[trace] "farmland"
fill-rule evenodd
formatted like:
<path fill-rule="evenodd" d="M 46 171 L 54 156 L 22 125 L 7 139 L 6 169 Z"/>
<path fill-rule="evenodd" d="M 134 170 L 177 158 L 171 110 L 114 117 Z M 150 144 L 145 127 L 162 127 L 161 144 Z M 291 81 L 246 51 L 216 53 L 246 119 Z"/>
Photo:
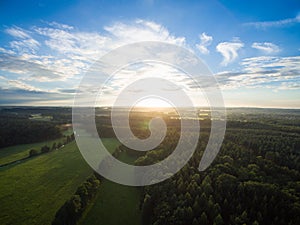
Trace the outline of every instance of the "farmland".
<path fill-rule="evenodd" d="M 96 225 L 100 223 L 107 225 L 123 224 L 140 225 L 141 223 L 141 211 L 139 207 L 141 192 L 137 187 L 132 187 L 121 185 L 105 179 L 103 179 L 100 189 L 94 203 L 83 218 L 80 225 Z M 136 159 L 127 155 L 124 153 L 120 155 L 119 159 L 128 163 L 132 162 Z"/>
<path fill-rule="evenodd" d="M 50 224 L 58 208 L 73 194 L 76 188 L 93 172 L 83 159 L 74 141 L 60 149 L 46 154 L 45 153 L 23 163 L 7 168 L 2 168 L 0 172 L 0 184 L 1 188 L 0 195 L 1 206 L 0 217 L 0 224 Z M 104 142 L 111 148 L 115 148 L 119 143 L 113 139 L 105 139 Z M 19 151 L 15 150 L 15 153 Z"/>

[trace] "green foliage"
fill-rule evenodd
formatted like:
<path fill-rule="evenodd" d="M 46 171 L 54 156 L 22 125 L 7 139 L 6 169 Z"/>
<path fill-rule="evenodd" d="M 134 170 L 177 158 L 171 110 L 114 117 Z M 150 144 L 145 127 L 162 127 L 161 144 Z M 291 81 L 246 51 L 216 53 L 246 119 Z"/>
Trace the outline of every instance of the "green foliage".
<path fill-rule="evenodd" d="M 46 144 L 45 146 L 41 147 L 41 151 L 40 149 L 41 153 L 48 153 L 50 150 L 50 146 L 49 148 Z"/>
<path fill-rule="evenodd" d="M 216 218 L 214 220 L 214 225 L 223 225 L 224 223 L 224 222 L 222 217 L 219 213 Z"/>
<path fill-rule="evenodd" d="M 205 212 L 203 212 L 200 217 L 199 222 L 201 225 L 209 225 L 209 222 L 207 216 Z"/>
<path fill-rule="evenodd" d="M 94 198 L 100 185 L 100 181 L 97 179 L 95 175 L 92 175 L 81 185 L 77 188 L 77 190 L 74 195 L 70 199 L 66 201 L 64 205 L 58 210 L 52 223 L 52 225 L 62 225 L 60 224 L 76 225 L 82 214 L 85 209 L 90 201 Z"/>
<path fill-rule="evenodd" d="M 151 220 L 153 212 L 153 203 L 150 195 L 146 194 L 143 202 L 142 213 L 142 220 L 143 218 L 142 223 L 143 225 L 147 225 L 151 223 Z"/>
<path fill-rule="evenodd" d="M 29 152 L 29 157 L 32 157 L 38 155 L 38 151 L 34 149 L 31 149 Z"/>
<path fill-rule="evenodd" d="M 299 184 L 300 172 L 299 162 L 300 158 L 300 141 L 299 128 L 291 125 L 269 124 L 263 121 L 255 122 L 243 122 L 229 121 L 226 136 L 220 152 L 214 162 L 206 171 L 199 173 L 197 169 L 208 135 L 203 134 L 200 144 L 193 157 L 183 169 L 169 180 L 153 186 L 144 188 L 145 195 L 150 195 L 155 204 L 153 210 L 153 224 L 158 225 L 197 224 L 219 225 L 266 224 L 275 225 L 300 224 L 300 188 Z M 161 145 L 159 150 L 154 150 L 137 160 L 138 165 L 147 165 L 162 160 L 170 151 L 167 146 Z"/>
<path fill-rule="evenodd" d="M 53 139 L 61 137 L 61 134 L 59 129 L 55 123 L 42 121 L 30 120 L 29 118 L 25 118 L 17 116 L 9 115 L 3 115 L 0 121 L 0 148 L 13 145 L 31 143 L 44 141 Z M 1 116 L 1 111 L 0 114 Z"/>

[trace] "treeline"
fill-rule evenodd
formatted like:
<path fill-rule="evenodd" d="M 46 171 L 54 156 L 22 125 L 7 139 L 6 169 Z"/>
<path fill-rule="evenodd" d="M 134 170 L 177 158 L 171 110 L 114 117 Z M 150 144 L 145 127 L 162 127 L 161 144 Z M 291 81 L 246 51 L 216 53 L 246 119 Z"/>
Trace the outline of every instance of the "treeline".
<path fill-rule="evenodd" d="M 0 107 L 0 148 L 20 144 L 25 144 L 45 141 L 61 137 L 61 133 L 58 125 L 71 123 L 72 119 L 72 108 L 54 107 Z M 34 119 L 33 115 L 40 115 L 42 119 Z M 53 118 L 49 120 L 43 120 L 43 118 Z"/>
<path fill-rule="evenodd" d="M 79 186 L 74 194 L 70 199 L 66 201 L 62 207 L 58 210 L 52 223 L 52 225 L 76 225 L 82 214 L 91 200 L 95 197 L 98 189 L 100 185 L 100 181 L 98 177 L 94 174 L 88 178 L 83 184 Z"/>
<path fill-rule="evenodd" d="M 41 114 L 41 116 L 48 116 L 52 117 L 52 121 L 56 123 L 61 124 L 71 123 L 72 121 L 72 109 L 71 107 L 67 108 L 63 107 L 0 107 L 0 113 L 1 117 L 16 117 L 26 119 L 31 117 L 32 115 L 37 114 Z"/>
<path fill-rule="evenodd" d="M 200 173 L 197 169 L 206 143 L 205 138 L 200 141 L 199 147 L 189 163 L 178 173 L 170 179 L 158 184 L 143 188 L 143 197 L 141 202 L 143 225 L 182 225 L 186 224 L 199 225 L 260 225 L 293 225 L 300 224 L 300 171 L 296 164 L 298 158 L 288 164 L 286 156 L 295 158 L 299 151 L 298 145 L 299 135 L 292 133 L 273 132 L 271 129 L 269 135 L 263 135 L 257 131 L 251 132 L 246 128 L 234 130 L 227 130 L 227 136 L 220 152 L 213 164 L 205 171 Z M 148 165 L 160 161 L 168 155 L 170 150 L 165 147 L 149 152 L 136 161 L 136 165 Z"/>
<path fill-rule="evenodd" d="M 5 117 L 7 118 L 2 117 L 0 120 L 0 148 L 20 144 L 24 144 L 44 141 L 46 140 L 55 139 L 61 137 L 60 131 L 56 124 L 51 122 L 45 121 L 37 121 L 23 118 L 15 117 Z"/>
<path fill-rule="evenodd" d="M 29 152 L 29 157 L 33 157 L 38 155 L 41 154 L 47 153 L 60 148 L 74 140 L 75 138 L 74 134 L 70 134 L 72 135 L 67 135 L 62 142 L 57 142 L 59 143 L 54 142 L 51 147 L 47 145 L 42 146 L 40 149 L 41 150 L 31 149 Z"/>

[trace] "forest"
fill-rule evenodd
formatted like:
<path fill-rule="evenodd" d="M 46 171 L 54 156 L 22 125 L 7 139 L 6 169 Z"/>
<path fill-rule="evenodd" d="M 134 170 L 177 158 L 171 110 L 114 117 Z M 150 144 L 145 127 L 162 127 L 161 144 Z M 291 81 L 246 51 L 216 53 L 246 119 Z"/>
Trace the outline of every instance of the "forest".
<path fill-rule="evenodd" d="M 57 111 L 55 108 L 47 107 L 43 108 L 27 107 L 0 107 L 0 128 L 0 148 L 20 144 L 24 144 L 44 141 L 54 139 L 60 137 L 61 135 L 60 131 L 57 125 L 64 123 L 71 123 L 71 109 L 61 108 Z"/>
<path fill-rule="evenodd" d="M 68 191 L 59 205 L 52 208 L 46 202 L 44 206 L 51 208 L 51 220 L 40 220 L 39 224 L 67 224 L 71 225 L 80 224 L 105 224 L 115 224 L 110 217 L 99 218 L 99 215 L 108 214 L 114 217 L 127 205 L 118 208 L 115 197 L 122 193 L 123 198 L 128 198 L 128 207 L 135 204 L 139 207 L 130 210 L 135 212 L 131 215 L 132 224 L 151 225 L 259 225 L 300 225 L 300 110 L 268 109 L 247 109 L 243 108 L 227 109 L 227 128 L 223 144 L 218 155 L 212 164 L 203 172 L 198 172 L 198 166 L 206 146 L 210 131 L 211 121 L 208 114 L 199 118 L 201 129 L 198 147 L 186 166 L 169 179 L 157 184 L 143 187 L 132 187 L 124 188 L 119 184 L 108 183 L 106 179 L 90 169 L 83 160 L 74 142 L 74 134 L 63 135 L 60 125 L 71 123 L 71 110 L 67 108 L 24 108 L 0 108 L 2 126 L 1 133 L 2 146 L 31 143 L 63 137 L 62 141 L 52 141 L 49 145 L 41 144 L 38 153 L 50 153 L 44 154 L 28 153 L 33 159 L 12 167 L 0 170 L 3 184 L 7 173 L 12 177 L 9 172 L 27 165 L 31 168 L 45 158 L 50 161 L 40 163 L 35 173 L 45 170 L 48 162 L 50 166 L 46 177 L 56 176 L 55 180 L 48 180 L 41 184 L 48 192 L 54 190 L 52 186 L 47 187 L 47 183 L 59 182 L 59 191 L 63 191 L 63 187 L 71 182 L 73 188 Z M 112 155 L 118 159 L 127 163 L 137 165 L 150 165 L 162 160 L 172 153 L 177 144 L 180 133 L 180 121 L 175 112 L 155 111 L 133 111 L 130 115 L 130 124 L 132 132 L 139 138 L 145 138 L 149 136 L 148 124 L 152 117 L 162 117 L 167 125 L 167 133 L 165 138 L 159 146 L 145 153 L 130 149 L 116 141 L 115 135 L 110 121 L 110 109 L 97 108 L 95 120 L 100 138 L 105 140 L 110 147 Z M 53 169 L 61 166 L 72 171 L 74 160 L 81 163 L 75 164 L 83 168 L 80 179 L 73 183 L 70 172 L 62 173 L 58 179 L 59 170 Z M 11 213 L 11 217 L 20 209 L 16 207 L 12 213 L 7 207 L 5 217 L 0 218 L 3 224 L 18 224 L 5 219 Z M 16 136 L 25 135 L 19 138 L 6 139 L 14 131 Z M 36 198 L 33 204 L 39 204 L 43 200 Z M 141 221 L 135 219 L 133 215 L 141 215 Z M 103 189 L 107 195 L 101 195 Z M 119 111 L 121 117 L 124 111 Z M 28 189 L 31 184 L 28 179 Z M 200 116 L 203 109 L 199 109 Z M 73 159 L 69 157 L 71 151 Z M 56 199 L 54 194 L 52 201 Z M 113 208 L 113 212 L 107 212 Z M 66 181 L 64 176 L 69 177 Z M 67 146 L 65 151 L 63 145 Z M 7 204 L 4 199 L 3 204 Z"/>
<path fill-rule="evenodd" d="M 172 178 L 162 183 L 143 188 L 143 197 L 141 201 L 142 209 L 143 224 L 163 225 L 170 224 L 215 225 L 228 224 L 232 225 L 245 224 L 255 225 L 260 224 L 281 225 L 288 224 L 293 225 L 300 224 L 300 151 L 299 115 L 286 113 L 284 119 L 279 115 L 258 113 L 255 117 L 253 113 L 245 117 L 249 120 L 245 120 L 238 114 L 229 114 L 229 119 L 225 139 L 219 154 L 211 166 L 205 172 L 199 172 L 197 168 L 207 141 L 208 134 L 204 132 L 197 152 L 183 169 Z M 166 148 L 161 146 L 160 150 L 153 153 L 149 152 L 135 162 L 139 165 L 151 164 L 160 160 L 165 157 Z M 279 124 L 277 118 L 284 122 Z"/>

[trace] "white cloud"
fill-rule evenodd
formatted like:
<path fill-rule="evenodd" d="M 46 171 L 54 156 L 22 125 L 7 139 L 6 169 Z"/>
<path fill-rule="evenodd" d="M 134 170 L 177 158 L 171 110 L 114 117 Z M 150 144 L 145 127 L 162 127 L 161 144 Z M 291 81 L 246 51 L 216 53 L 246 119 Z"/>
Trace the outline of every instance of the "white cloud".
<path fill-rule="evenodd" d="M 110 26 L 103 27 L 105 30 L 109 32 L 113 40 L 119 45 L 141 41 L 164 41 L 170 43 L 176 44 L 181 46 L 185 44 L 185 37 L 178 37 L 171 35 L 167 29 L 161 25 L 150 21 L 141 20 L 137 20 L 132 23 L 127 24 L 123 23 L 116 23 Z"/>
<path fill-rule="evenodd" d="M 299 90 L 300 88 L 300 86 L 299 82 L 283 82 L 279 85 L 278 90 Z"/>
<path fill-rule="evenodd" d="M 165 27 L 151 21 L 137 20 L 130 23 L 115 23 L 109 26 L 104 27 L 105 32 L 101 33 L 95 32 L 81 32 L 68 25 L 56 23 L 57 22 L 46 23 L 48 26 L 34 27 L 29 31 L 16 27 L 7 29 L 7 33 L 11 34 L 17 39 L 10 42 L 10 49 L 1 48 L 0 51 L 6 54 L 0 55 L 0 67 L 2 71 L 6 71 L 22 75 L 22 79 L 41 81 L 39 82 L 65 80 L 84 73 L 94 61 L 104 54 L 121 45 L 138 41 L 162 41 L 179 45 L 185 45 L 185 38 L 172 35 Z M 32 38 L 29 34 L 39 37 L 42 41 L 39 42 Z M 47 52 L 46 56 L 40 52 Z"/>
<path fill-rule="evenodd" d="M 36 91 L 38 92 L 42 91 L 42 90 L 31 85 L 25 83 L 19 80 L 9 80 L 8 83 L 10 87 L 11 85 L 11 88 L 15 89 L 15 88 L 28 91 Z"/>
<path fill-rule="evenodd" d="M 15 54 L 15 52 L 11 50 L 2 48 L 1 46 L 0 48 L 0 52 L 2 53 L 11 54 L 11 55 Z"/>
<path fill-rule="evenodd" d="M 38 48 L 39 48 L 40 44 L 39 42 L 34 39 L 30 38 L 26 39 L 18 41 L 14 41 L 10 42 L 10 44 L 11 48 L 15 50 L 19 53 L 35 53 Z"/>
<path fill-rule="evenodd" d="M 36 40 L 32 38 L 29 34 L 30 32 L 23 29 L 19 27 L 14 26 L 14 27 L 6 29 L 5 32 L 18 40 L 16 40 L 12 41 L 9 43 L 11 48 L 10 52 L 12 50 L 20 54 L 25 53 L 33 53 L 37 50 L 40 45 L 40 43 Z M 9 53 L 9 50 L 6 50 L 2 48 L 2 52 Z"/>
<path fill-rule="evenodd" d="M 261 56 L 259 57 L 255 57 L 243 59 L 241 63 L 242 68 L 239 72 L 231 71 L 225 71 L 217 74 L 217 78 L 221 85 L 223 89 L 250 88 L 255 88 L 259 87 L 268 88 L 276 90 L 299 89 L 300 87 L 297 83 L 299 83 L 300 71 L 300 56 L 288 57 L 281 57 Z"/>
<path fill-rule="evenodd" d="M 200 44 L 196 44 L 197 49 L 203 54 L 208 54 L 209 52 L 208 48 L 207 48 L 210 44 L 211 46 L 212 40 L 213 42 L 213 37 L 208 35 L 204 32 L 200 35 L 199 36 L 200 40 Z"/>
<path fill-rule="evenodd" d="M 22 28 L 14 26 L 14 27 L 6 29 L 5 32 L 12 36 L 16 38 L 22 38 L 20 39 L 30 38 L 30 34 L 29 36 L 28 33 L 24 30 Z"/>
<path fill-rule="evenodd" d="M 290 25 L 298 23 L 300 23 L 300 15 L 297 15 L 297 16 L 293 18 L 289 18 L 275 21 L 271 21 L 255 22 L 251 22 L 243 24 L 246 26 L 254 26 L 252 27 L 263 29 L 271 27 L 281 27 Z"/>
<path fill-rule="evenodd" d="M 226 66 L 230 63 L 234 61 L 238 56 L 238 50 L 244 46 L 244 45 L 242 42 L 238 41 L 234 42 L 222 42 L 217 45 L 216 48 L 217 51 L 222 54 L 223 58 L 223 60 L 221 64 L 224 66 Z"/>
<path fill-rule="evenodd" d="M 49 22 L 48 24 L 53 27 L 60 29 L 66 29 L 70 30 L 74 29 L 74 27 L 69 25 L 65 24 L 58 23 L 53 21 L 54 22 Z"/>
<path fill-rule="evenodd" d="M 278 53 L 280 50 L 280 48 L 276 45 L 272 43 L 268 42 L 261 43 L 255 42 L 254 42 L 251 47 L 259 50 L 267 54 L 269 54 Z"/>

